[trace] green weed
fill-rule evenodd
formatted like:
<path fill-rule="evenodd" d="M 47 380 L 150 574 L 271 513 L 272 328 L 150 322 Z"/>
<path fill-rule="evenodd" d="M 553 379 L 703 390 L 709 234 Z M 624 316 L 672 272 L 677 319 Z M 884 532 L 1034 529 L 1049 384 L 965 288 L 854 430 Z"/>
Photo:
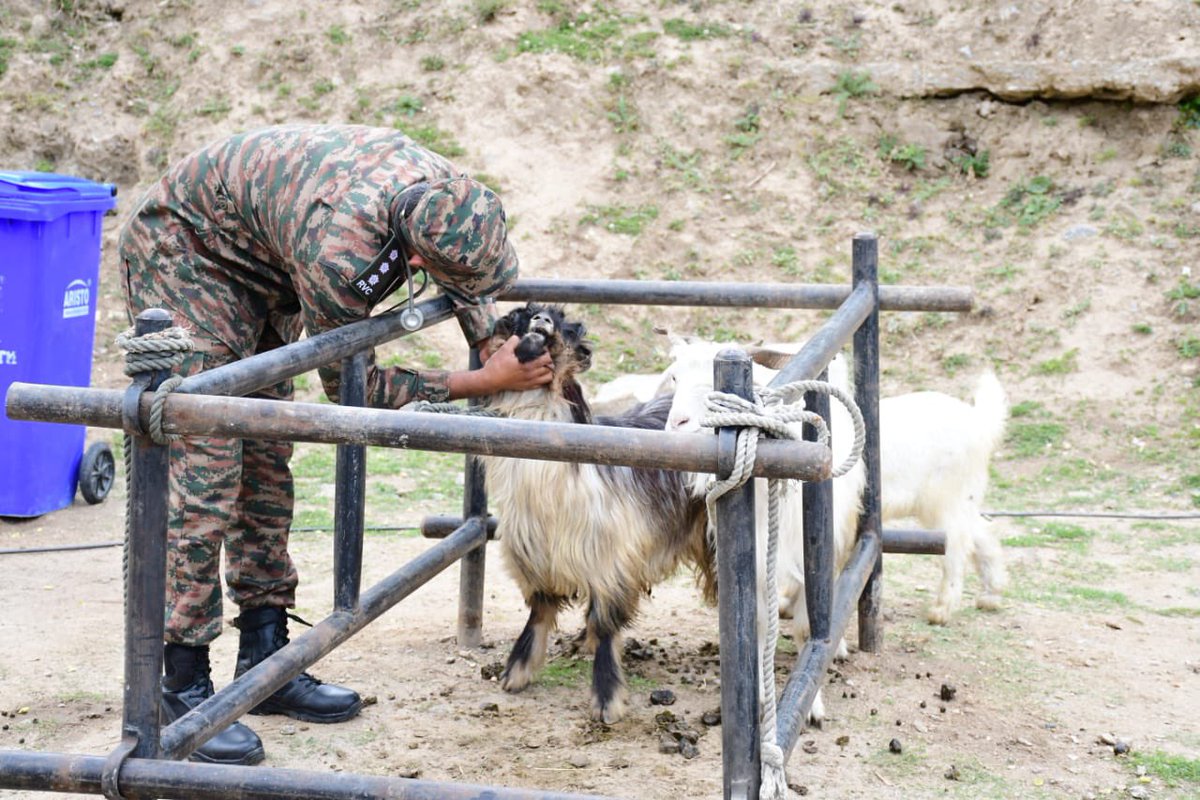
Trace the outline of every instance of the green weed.
<path fill-rule="evenodd" d="M 612 106 L 611 110 L 607 112 L 607 118 L 613 124 L 614 130 L 618 133 L 632 132 L 638 128 L 640 123 L 636 111 L 623 93 L 618 95 Z"/>
<path fill-rule="evenodd" d="M 663 29 L 665 33 L 685 41 L 703 40 L 728 37 L 732 34 L 732 30 L 726 26 L 719 23 L 691 23 L 681 19 L 668 19 L 663 24 Z"/>
<path fill-rule="evenodd" d="M 438 56 L 426 56 L 421 59 L 420 64 L 423 71 L 430 72 L 442 71 L 445 67 L 445 63 L 444 59 Z"/>
<path fill-rule="evenodd" d="M 1051 522 L 1034 529 L 1027 533 L 1005 538 L 1003 544 L 1009 547 L 1058 547 L 1078 552 L 1085 552 L 1095 533 L 1077 525 Z"/>
<path fill-rule="evenodd" d="M 986 150 L 969 155 L 954 156 L 950 161 L 964 174 L 969 174 L 976 178 L 986 178 L 990 168 L 990 151 Z"/>
<path fill-rule="evenodd" d="M 392 125 L 420 144 L 448 158 L 453 158 L 464 155 L 466 151 L 453 137 L 451 133 L 440 129 L 433 125 L 415 126 L 398 120 Z"/>
<path fill-rule="evenodd" d="M 1130 762 L 1133 767 L 1143 766 L 1148 774 L 1156 776 L 1172 787 L 1177 786 L 1182 783 L 1200 783 L 1200 760 L 1169 754 L 1159 751 L 1147 753 L 1136 751 L 1130 755 Z"/>
<path fill-rule="evenodd" d="M 1071 349 L 1060 356 L 1040 362 L 1034 365 L 1033 372 L 1040 375 L 1061 375 L 1077 371 L 1077 349 Z"/>
<path fill-rule="evenodd" d="M 1200 95 L 1195 95 L 1180 102 L 1179 106 L 1180 114 L 1177 123 L 1180 127 L 1187 128 L 1200 128 Z"/>
<path fill-rule="evenodd" d="M 916 171 L 924 168 L 926 161 L 926 151 L 923 146 L 911 143 L 902 144 L 893 136 L 889 134 L 880 138 L 878 145 L 878 152 L 881 159 L 885 161 L 899 164 L 909 171 Z"/>
<path fill-rule="evenodd" d="M 1036 176 L 1026 181 L 1020 181 L 1008 191 L 996 210 L 993 221 L 1003 225 L 1015 223 L 1022 227 L 1033 227 L 1055 213 L 1062 205 L 1061 199 L 1050 194 L 1054 184 L 1050 178 L 1043 176 Z"/>
<path fill-rule="evenodd" d="M 506 9 L 509 5 L 509 0 L 475 0 L 475 13 L 477 18 L 480 22 L 485 24 L 494 21 L 498 15 Z"/>
<path fill-rule="evenodd" d="M 1181 358 L 1190 359 L 1200 357 L 1200 338 L 1193 334 L 1187 334 L 1176 341 L 1176 349 Z"/>
<path fill-rule="evenodd" d="M 326 38 L 333 44 L 337 46 L 348 44 L 351 40 L 350 34 L 340 25 L 335 24 L 326 30 Z"/>
<path fill-rule="evenodd" d="M 581 659 L 556 658 L 549 661 L 537 677 L 536 682 L 545 686 L 575 688 L 589 683 L 591 670 L 588 662 Z"/>
<path fill-rule="evenodd" d="M 1034 457 L 1045 454 L 1048 450 L 1060 443 L 1066 430 L 1062 424 L 1053 422 L 1037 422 L 1012 424 L 1006 438 L 1008 446 L 1017 458 L 1025 458 Z"/>
<path fill-rule="evenodd" d="M 646 225 L 658 217 L 659 213 L 657 206 L 645 205 L 632 208 L 620 204 L 613 206 L 588 206 L 589 213 L 580 219 L 580 224 L 600 225 L 611 232 L 632 236 L 639 236 Z"/>
<path fill-rule="evenodd" d="M 9 55 L 16 49 L 18 44 L 17 40 L 0 36 L 0 78 L 7 72 Z"/>
<path fill-rule="evenodd" d="M 838 116 L 843 116 L 849 99 L 856 98 L 876 93 L 878 89 L 877 85 L 873 83 L 869 71 L 857 72 L 849 70 L 837 74 L 833 94 L 837 100 Z"/>

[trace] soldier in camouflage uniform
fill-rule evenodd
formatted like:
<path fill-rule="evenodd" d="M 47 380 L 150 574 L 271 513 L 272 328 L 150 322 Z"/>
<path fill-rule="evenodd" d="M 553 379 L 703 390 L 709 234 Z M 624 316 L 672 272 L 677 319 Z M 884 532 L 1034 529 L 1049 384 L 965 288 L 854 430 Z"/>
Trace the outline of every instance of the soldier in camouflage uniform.
<path fill-rule="evenodd" d="M 119 248 L 130 318 L 150 307 L 164 308 L 193 333 L 195 348 L 178 371 L 186 376 L 296 341 L 303 330 L 312 335 L 366 318 L 391 287 L 403 282 L 404 264 L 424 269 L 451 301 L 467 341 L 481 347 L 498 316 L 491 298 L 516 278 L 518 266 L 499 197 L 446 160 L 393 130 L 355 126 L 299 125 L 270 128 L 226 138 L 185 158 L 144 195 L 121 234 Z M 293 508 L 290 442 L 189 437 L 171 445 L 169 546 L 163 718 L 172 721 L 212 694 L 207 646 L 221 631 L 220 552 L 224 546 L 229 596 L 240 607 L 238 676 L 288 642 L 286 609 L 293 607 L 298 575 L 286 549 Z M 515 337 L 495 353 L 485 352 L 483 369 L 461 372 L 378 367 L 369 359 L 367 392 L 371 406 L 396 408 L 416 399 L 441 401 L 545 384 L 550 378 L 549 356 L 522 366 L 513 355 Z M 357 715 L 362 701 L 354 691 L 321 682 L 305 673 L 291 681 L 251 713 L 279 713 L 314 722 L 338 722 Z M 192 758 L 219 763 L 250 764 L 264 758 L 260 739 L 237 722 L 199 748 Z M 337 401 L 339 381 L 337 365 L 320 370 L 325 392 Z M 288 380 L 254 396 L 291 400 L 293 386 Z"/>

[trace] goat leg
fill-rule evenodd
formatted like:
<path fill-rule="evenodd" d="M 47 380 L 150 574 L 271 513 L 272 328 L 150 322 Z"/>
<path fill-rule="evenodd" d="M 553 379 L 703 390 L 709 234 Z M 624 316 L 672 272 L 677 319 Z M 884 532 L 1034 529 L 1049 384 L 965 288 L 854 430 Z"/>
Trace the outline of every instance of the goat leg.
<path fill-rule="evenodd" d="M 527 623 L 515 643 L 500 678 L 500 685 L 503 690 L 516 693 L 526 688 L 545 662 L 550 631 L 554 629 L 558 611 L 565 599 L 541 593 L 535 593 L 526 600 L 531 609 Z"/>
<path fill-rule="evenodd" d="M 619 652 L 622 641 L 621 631 L 631 620 L 635 607 L 625 603 L 623 608 L 602 608 L 593 602 L 588 611 L 588 638 L 595 643 L 591 705 L 592 718 L 611 725 L 625 716 L 627 689 Z M 631 602 L 637 604 L 636 594 Z"/>

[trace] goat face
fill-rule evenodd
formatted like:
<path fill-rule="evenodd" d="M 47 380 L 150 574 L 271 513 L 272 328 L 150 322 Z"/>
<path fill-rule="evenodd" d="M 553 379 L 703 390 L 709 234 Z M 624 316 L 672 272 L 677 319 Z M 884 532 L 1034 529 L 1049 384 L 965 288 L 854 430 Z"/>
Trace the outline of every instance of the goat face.
<path fill-rule="evenodd" d="M 556 384 L 561 385 L 574 380 L 576 376 L 590 369 L 592 362 L 592 349 L 584 323 L 567 319 L 562 306 L 531 303 L 513 310 L 497 321 L 492 338 L 492 350 L 498 349 L 511 335 L 521 338 L 515 353 L 520 362 L 525 363 L 548 351 L 551 355 Z"/>

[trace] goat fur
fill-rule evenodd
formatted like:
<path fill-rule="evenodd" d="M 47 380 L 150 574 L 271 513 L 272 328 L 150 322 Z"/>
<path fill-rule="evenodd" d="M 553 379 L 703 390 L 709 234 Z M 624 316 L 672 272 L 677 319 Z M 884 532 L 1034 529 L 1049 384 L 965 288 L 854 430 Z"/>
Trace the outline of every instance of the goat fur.
<path fill-rule="evenodd" d="M 966 562 L 972 559 L 982 585 L 976 606 L 989 610 L 997 609 L 1007 578 L 1001 546 L 979 510 L 987 487 L 989 462 L 1003 435 L 1007 417 L 1007 397 L 992 371 L 984 371 L 977 380 L 972 405 L 940 392 L 925 391 L 884 398 L 880 400 L 881 500 L 883 522 L 914 518 L 927 528 L 945 531 L 946 545 L 940 589 L 925 614 L 930 623 L 945 625 L 961 603 Z M 675 394 L 668 430 L 697 430 L 706 394 L 712 390 L 711 361 L 718 351 L 730 345 L 673 337 L 672 362 L 665 373 Z M 835 568 L 840 571 L 854 541 L 865 474 L 853 472 L 834 481 Z M 797 636 L 808 634 L 803 592 L 802 537 L 798 530 L 781 539 L 781 610 L 795 619 Z M 766 366 L 755 366 L 755 384 L 761 387 L 777 373 Z M 834 431 L 848 431 L 839 420 L 840 403 L 831 403 Z M 847 436 L 834 434 L 834 463 L 839 461 L 837 447 Z M 796 345 L 767 348 L 795 353 Z M 784 519 L 799 520 L 798 509 Z M 837 360 L 829 368 L 832 379 Z"/>
<path fill-rule="evenodd" d="M 544 663 L 549 635 L 563 606 L 585 600 L 587 643 L 593 650 L 592 717 L 610 724 L 624 716 L 626 691 L 620 660 L 621 633 L 635 618 L 642 595 L 686 564 L 696 569 L 704 583 L 714 579 L 705 539 L 706 515 L 703 501 L 688 493 L 683 472 L 630 467 L 489 457 L 483 458 L 489 495 L 497 512 L 503 558 L 531 610 L 529 620 L 514 646 L 500 680 L 502 688 L 513 693 L 524 689 Z M 598 418 L 592 416 L 575 376 L 590 367 L 590 349 L 583 324 L 567 321 L 561 307 L 530 304 L 507 314 L 496 327 L 497 343 L 514 334 L 523 337 L 517 353 L 525 361 L 547 349 L 553 358 L 553 379 L 547 386 L 523 391 L 507 391 L 487 398 L 485 406 L 507 417 L 539 421 L 663 429 L 671 397 L 661 397 L 620 417 Z"/>

